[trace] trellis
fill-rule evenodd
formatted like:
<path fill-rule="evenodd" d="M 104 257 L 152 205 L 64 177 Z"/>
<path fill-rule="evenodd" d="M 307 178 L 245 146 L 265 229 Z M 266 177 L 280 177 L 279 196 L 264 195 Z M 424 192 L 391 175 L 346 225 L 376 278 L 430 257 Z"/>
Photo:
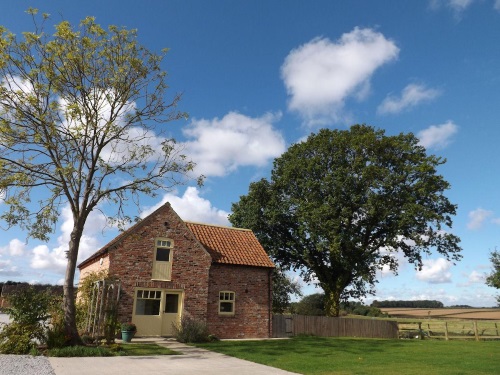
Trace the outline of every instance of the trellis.
<path fill-rule="evenodd" d="M 109 342 L 114 340 L 115 330 L 117 322 L 117 312 L 121 285 L 119 281 L 102 279 L 94 282 L 91 292 L 87 314 L 86 331 L 95 341 L 104 338 Z"/>

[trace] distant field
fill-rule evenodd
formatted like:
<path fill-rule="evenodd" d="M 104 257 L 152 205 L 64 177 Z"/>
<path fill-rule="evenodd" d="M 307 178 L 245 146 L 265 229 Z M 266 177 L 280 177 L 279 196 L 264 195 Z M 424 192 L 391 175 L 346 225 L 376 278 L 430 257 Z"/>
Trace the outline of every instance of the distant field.
<path fill-rule="evenodd" d="M 380 308 L 385 313 L 387 313 L 393 317 L 410 318 L 420 319 L 427 318 L 462 319 L 466 319 L 471 320 L 475 319 L 480 320 L 500 320 L 500 308 L 438 308 L 434 309 L 416 308 Z"/>

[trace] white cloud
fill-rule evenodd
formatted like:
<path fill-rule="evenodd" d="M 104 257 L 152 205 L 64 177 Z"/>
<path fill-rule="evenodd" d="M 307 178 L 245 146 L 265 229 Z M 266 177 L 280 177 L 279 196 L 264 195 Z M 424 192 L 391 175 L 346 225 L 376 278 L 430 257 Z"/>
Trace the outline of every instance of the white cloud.
<path fill-rule="evenodd" d="M 143 218 L 147 216 L 166 202 L 170 202 L 172 207 L 183 220 L 211 224 L 230 226 L 228 219 L 229 213 L 212 206 L 211 202 L 201 197 L 200 197 L 198 188 L 193 187 L 188 187 L 181 198 L 173 193 L 169 193 L 165 194 L 162 200 L 156 205 L 142 212 L 141 217 Z"/>
<path fill-rule="evenodd" d="M 474 270 L 471 273 L 468 277 L 468 282 L 471 283 L 477 283 L 484 284 L 485 282 L 486 277 L 485 273 L 481 273 Z"/>
<path fill-rule="evenodd" d="M 24 255 L 24 252 L 26 245 L 25 243 L 17 239 L 12 239 L 7 246 L 0 247 L 0 254 L 8 254 L 11 256 L 20 256 Z"/>
<path fill-rule="evenodd" d="M 449 272 L 452 265 L 452 263 L 443 258 L 434 259 L 428 259 L 423 261 L 423 266 L 421 271 L 417 271 L 416 275 L 417 279 L 433 284 L 444 283 L 451 283 L 451 272 Z"/>
<path fill-rule="evenodd" d="M 378 113 L 385 114 L 398 113 L 407 109 L 414 107 L 423 102 L 430 101 L 442 94 L 438 89 L 428 88 L 424 85 L 420 84 L 408 84 L 403 90 L 400 97 L 390 96 L 386 97 L 377 110 Z"/>
<path fill-rule="evenodd" d="M 343 34 L 338 41 L 333 42 L 326 38 L 316 38 L 305 44 L 291 51 L 286 58 L 281 68 L 281 75 L 290 98 L 288 106 L 290 110 L 298 112 L 308 125 L 324 124 L 331 121 L 339 121 L 346 98 L 351 96 L 361 100 L 369 93 L 370 79 L 376 70 L 386 63 L 397 58 L 399 49 L 393 41 L 388 39 L 382 34 L 368 28 L 362 29 L 357 27 L 350 32 Z"/>
<path fill-rule="evenodd" d="M 469 217 L 469 221 L 467 225 L 467 228 L 471 230 L 476 230 L 480 229 L 483 225 L 485 221 L 493 216 L 493 212 L 491 211 L 480 208 L 477 209 L 469 212 L 468 217 Z"/>
<path fill-rule="evenodd" d="M 73 228 L 73 220 L 71 211 L 68 205 L 62 209 L 61 216 L 62 223 L 60 227 L 62 233 L 57 239 L 59 246 L 50 250 L 47 245 L 39 245 L 33 249 L 33 257 L 30 264 L 32 268 L 48 270 L 57 273 L 64 273 L 67 263 L 66 253 L 68 246 L 71 232 Z M 83 235 L 80 242 L 78 258 L 78 262 L 82 261 L 92 254 L 100 248 L 99 238 L 106 225 L 106 219 L 100 211 L 93 211 L 89 216 L 86 223 Z"/>
<path fill-rule="evenodd" d="M 495 0 L 494 4 L 493 8 L 494 6 L 494 9 L 500 12 L 500 0 Z"/>
<path fill-rule="evenodd" d="M 235 170 L 241 166 L 264 166 L 272 159 L 282 154 L 285 150 L 285 141 L 282 134 L 273 128 L 273 123 L 281 119 L 281 114 L 267 114 L 258 118 L 253 118 L 234 112 L 230 112 L 221 119 L 217 118 L 210 120 L 193 120 L 188 127 L 182 131 L 187 138 L 195 139 L 185 143 L 186 153 L 197 163 L 196 172 L 208 176 L 223 176 Z"/>
<path fill-rule="evenodd" d="M 456 17 L 460 17 L 463 11 L 464 11 L 476 0 L 430 0 L 430 7 L 435 10 L 439 9 L 443 6 L 447 7 L 447 8 L 451 9 Z"/>
<path fill-rule="evenodd" d="M 6 277 L 19 276 L 22 274 L 18 271 L 16 266 L 12 266 L 12 264 L 10 260 L 0 260 L 0 277 Z"/>
<path fill-rule="evenodd" d="M 456 134 L 458 130 L 458 126 L 451 121 L 447 121 L 446 123 L 438 125 L 431 125 L 430 127 L 419 132 L 417 135 L 420 141 L 419 144 L 424 147 L 429 149 L 432 148 L 437 149 L 441 149 L 447 146 L 451 143 L 452 136 Z"/>

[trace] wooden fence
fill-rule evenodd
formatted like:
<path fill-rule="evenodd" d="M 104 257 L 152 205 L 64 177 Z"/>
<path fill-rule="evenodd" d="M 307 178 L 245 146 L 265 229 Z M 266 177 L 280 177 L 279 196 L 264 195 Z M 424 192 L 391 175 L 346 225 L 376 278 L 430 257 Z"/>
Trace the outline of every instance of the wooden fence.
<path fill-rule="evenodd" d="M 273 337 L 288 337 L 300 334 L 307 334 L 319 336 L 338 337 L 356 337 L 398 339 L 398 325 L 396 321 L 347 318 L 338 318 L 319 316 L 287 315 L 273 315 Z"/>
<path fill-rule="evenodd" d="M 485 320 L 423 320 L 424 321 L 406 322 L 400 322 L 399 327 L 402 338 L 413 338 L 414 335 L 420 335 L 420 338 L 425 338 L 451 340 L 459 339 L 486 340 L 491 339 L 496 340 L 500 339 L 500 322 Z"/>

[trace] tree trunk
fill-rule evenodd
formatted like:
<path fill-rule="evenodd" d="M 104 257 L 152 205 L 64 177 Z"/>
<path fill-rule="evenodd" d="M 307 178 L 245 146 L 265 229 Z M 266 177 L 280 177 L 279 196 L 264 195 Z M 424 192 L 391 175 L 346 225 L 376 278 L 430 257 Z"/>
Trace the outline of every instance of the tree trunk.
<path fill-rule="evenodd" d="M 79 335 L 76 323 L 76 304 L 74 283 L 74 279 L 80 241 L 83 231 L 83 224 L 79 225 L 78 219 L 74 219 L 74 224 L 69 243 L 69 247 L 67 256 L 68 260 L 65 276 L 64 285 L 64 294 L 63 298 L 65 334 L 67 339 L 66 343 L 69 345 L 84 345 Z"/>
<path fill-rule="evenodd" d="M 333 291 L 331 290 L 327 287 L 323 287 L 325 294 L 325 312 L 326 316 L 334 317 L 338 317 L 340 313 L 340 295 L 341 291 Z"/>

